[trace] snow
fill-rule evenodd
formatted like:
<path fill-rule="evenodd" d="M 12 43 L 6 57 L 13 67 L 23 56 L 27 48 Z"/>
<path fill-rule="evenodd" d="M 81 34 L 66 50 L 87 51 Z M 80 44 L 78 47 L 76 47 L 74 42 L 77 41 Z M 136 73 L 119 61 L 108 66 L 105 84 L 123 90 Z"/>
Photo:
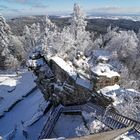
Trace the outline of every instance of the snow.
<path fill-rule="evenodd" d="M 107 61 L 108 59 L 109 58 L 104 56 L 100 56 L 96 59 L 101 60 Z"/>
<path fill-rule="evenodd" d="M 62 16 L 58 16 L 58 18 L 70 18 L 72 16 L 70 15 L 60 15 Z"/>
<path fill-rule="evenodd" d="M 17 80 L 16 75 L 12 75 L 11 73 L 11 75 L 5 74 L 4 75 L 0 74 L 0 85 L 11 86 L 9 87 L 16 86 Z M 1 86 L 1 88 L 2 88 L 2 87 Z"/>
<path fill-rule="evenodd" d="M 2 137 L 6 139 L 9 137 L 14 137 L 14 140 L 26 140 L 25 135 L 25 133 L 23 136 L 23 130 L 27 135 L 28 139 L 33 140 L 37 140 L 40 133 L 47 119 L 49 114 L 43 115 L 44 110 L 47 105 L 43 97 L 43 96 L 38 89 L 36 91 L 29 95 L 30 96 L 25 97 L 4 115 L 5 116 L 0 119 L 0 126 L 4 126 L 0 128 L 0 133 Z M 86 127 L 82 119 L 82 116 L 77 115 L 67 116 L 67 117 L 62 115 L 62 117 L 57 123 L 54 130 L 59 135 L 72 137 L 75 136 L 88 135 L 90 132 Z M 15 77 L 17 76 L 13 74 L 14 75 L 3 76 L 3 78 L 1 78 L 1 83 L 6 83 L 6 80 L 14 80 L 16 84 L 10 84 L 16 86 L 16 90 L 19 86 L 21 89 L 23 92 L 27 86 L 26 84 L 34 85 L 33 82 L 34 79 L 31 74 L 32 73 L 26 72 L 19 77 Z M 15 96 L 20 93 L 18 89 L 16 91 Z M 65 127 L 61 124 L 64 124 L 65 122 Z M 23 88 L 24 85 L 24 90 L 22 89 Z"/>
<path fill-rule="evenodd" d="M 52 133 L 50 138 L 63 137 L 69 138 L 78 136 L 82 136 L 91 134 L 99 132 L 106 130 L 108 130 L 108 127 L 107 127 L 101 122 L 94 117 L 93 112 L 89 113 L 88 113 L 84 111 L 82 111 L 82 115 L 78 114 L 77 115 L 73 115 L 67 114 L 68 115 L 62 114 L 61 115 L 57 123 L 56 124 L 54 129 Z"/>
<path fill-rule="evenodd" d="M 59 119 L 55 126 L 52 135 L 51 133 L 51 138 L 62 137 L 73 137 L 78 136 L 85 135 L 89 134 L 89 132 L 85 126 L 83 120 L 82 121 L 82 116 L 78 115 L 66 115 L 62 114 Z"/>
<path fill-rule="evenodd" d="M 100 92 L 104 95 L 112 98 L 113 100 L 113 105 L 119 113 L 123 115 L 133 119 L 139 121 L 140 117 L 140 107 L 139 103 L 140 99 L 140 93 L 132 89 L 126 89 L 122 88 L 117 85 L 112 86 L 106 87 L 98 91 L 99 92 Z"/>
<path fill-rule="evenodd" d="M 116 140 L 121 140 L 119 139 L 124 140 L 137 140 L 133 137 L 131 137 L 125 136 L 124 134 L 120 136 L 115 139 Z"/>
<path fill-rule="evenodd" d="M 27 97 L 22 101 L 17 104 L 14 108 L 5 114 L 5 116 L 0 119 L 0 126 L 4 126 L 2 127 L 0 127 L 0 133 L 3 137 L 5 135 L 13 129 L 14 129 L 15 126 L 21 125 L 21 121 L 26 122 L 25 125 L 29 124 L 28 122 L 32 120 L 35 116 L 38 111 L 39 107 L 40 109 L 40 105 L 44 100 L 42 94 L 37 89 L 37 91 Z"/>
<path fill-rule="evenodd" d="M 95 74 L 99 76 L 105 76 L 111 78 L 115 76 L 121 77 L 120 76 L 117 72 L 116 72 L 110 69 L 111 66 L 108 64 L 99 63 L 97 66 L 93 66 L 91 69 L 91 71 Z"/>
<path fill-rule="evenodd" d="M 23 136 L 22 131 L 22 130 L 26 130 L 30 138 L 30 140 L 37 140 L 40 133 L 45 123 L 47 116 L 42 116 L 47 104 L 44 99 L 42 93 L 38 90 L 37 90 L 25 98 L 17 104 L 8 112 L 0 119 L 0 126 L 4 126 L 2 127 L 0 127 L 0 133 L 3 138 L 7 139 L 9 136 L 10 135 L 15 135 L 14 140 L 19 140 L 19 139 L 23 140 L 27 139 Z M 16 126 L 17 128 L 16 133 L 14 130 Z M 38 122 L 37 120 L 41 117 L 41 118 Z M 33 125 L 31 125 L 35 122 L 37 122 Z M 24 122 L 24 124 L 20 123 L 23 122 Z"/>
<path fill-rule="evenodd" d="M 26 95 L 34 86 L 35 88 L 34 78 L 32 74 L 30 72 L 24 71 L 24 73 L 23 71 L 19 77 L 15 73 L 11 74 L 0 74 L 0 95 L 4 97 L 5 98 L 1 101 L 1 111 L 9 110 L 7 111 L 9 112 L 4 112 L 4 116 L 0 118 L 0 129 L 0 135 L 6 140 L 11 137 L 14 137 L 14 140 L 23 140 L 27 139 L 23 135 L 23 129 L 25 132 L 26 130 L 30 140 L 37 140 L 40 133 L 43 128 L 46 121 L 47 116 L 47 113 L 44 117 L 44 111 L 46 107 L 48 104 L 45 100 L 42 94 L 39 90 L 36 90 L 29 95 L 27 97 Z M 14 87 L 13 86 L 17 87 L 10 93 L 6 92 L 9 90 L 12 90 L 10 89 Z M 18 101 L 19 99 L 21 100 L 17 103 L 16 103 L 14 107 L 10 108 L 12 104 Z"/>
<path fill-rule="evenodd" d="M 89 80 L 85 79 L 85 78 L 81 76 L 76 79 L 76 84 L 80 85 L 88 89 L 92 90 L 93 86 L 93 83 Z"/>
<path fill-rule="evenodd" d="M 44 65 L 44 62 L 42 58 L 41 59 L 33 60 L 28 60 L 27 66 L 28 65 L 30 67 L 36 67 Z"/>
<path fill-rule="evenodd" d="M 121 135 L 114 139 L 115 140 L 139 140 L 140 139 L 140 135 L 136 132 L 132 130 L 132 131 L 127 132 Z"/>
<path fill-rule="evenodd" d="M 69 75 L 75 80 L 76 80 L 76 84 L 77 84 L 89 89 L 92 89 L 93 85 L 90 81 L 90 80 L 87 79 L 80 75 L 81 74 L 77 75 L 77 73 L 75 71 L 74 67 L 68 63 L 63 60 L 62 58 L 55 56 L 56 57 L 52 57 L 51 60 L 55 61 L 59 67 L 60 66 L 64 71 L 68 72 Z"/>
<path fill-rule="evenodd" d="M 53 56 L 55 57 L 51 57 L 51 60 L 55 61 L 58 65 L 59 66 L 65 71 L 68 72 L 69 75 L 72 76 L 76 76 L 77 75 L 75 71 L 74 70 L 73 66 L 71 66 L 67 63 L 61 58 L 57 56 Z"/>
<path fill-rule="evenodd" d="M 86 124 L 89 130 L 90 130 L 90 134 L 91 132 L 92 134 L 101 132 L 105 130 L 106 130 L 110 129 L 106 126 L 100 121 L 95 118 L 95 116 L 96 112 L 86 113 L 88 112 L 84 111 L 83 110 L 82 115 L 87 123 L 88 124 Z"/>
<path fill-rule="evenodd" d="M 119 16 L 115 15 L 117 16 L 113 15 L 112 16 L 110 15 L 105 15 L 107 16 L 103 15 L 104 16 L 100 15 L 102 16 L 96 16 L 92 15 L 94 16 L 90 15 L 86 18 L 91 19 L 108 19 L 117 20 L 121 19 L 128 20 L 136 21 L 140 21 L 140 16 L 137 15 L 133 16 L 126 16 L 128 15 L 124 16 L 126 15 L 122 16 Z"/>
<path fill-rule="evenodd" d="M 121 88 L 120 87 L 120 86 L 116 84 L 112 86 L 108 86 L 103 88 L 98 91 L 99 92 L 103 93 L 104 94 L 111 92 L 109 91 L 114 91 Z"/>
<path fill-rule="evenodd" d="M 34 76 L 29 72 L 24 72 L 20 75 L 22 76 L 16 76 L 15 73 L 8 75 L 10 74 L 0 74 L 0 98 L 1 96 L 0 105 L 0 115 L 3 115 L 5 111 L 9 111 L 7 110 L 18 101 L 22 99 L 22 98 L 27 95 L 26 94 L 36 86 L 34 82 L 33 83 L 34 79 Z"/>
<path fill-rule="evenodd" d="M 101 56 L 108 58 L 110 57 L 110 52 L 109 51 L 100 49 L 101 50 L 97 49 L 92 51 L 92 55 L 96 57 L 97 58 Z"/>
<path fill-rule="evenodd" d="M 139 92 L 132 89 L 124 89 L 119 86 L 120 85 L 115 85 L 113 86 L 108 86 L 104 88 L 99 90 L 98 92 L 100 92 L 106 96 L 110 97 L 114 100 L 113 105 L 116 106 L 119 104 L 123 103 L 124 105 L 125 103 L 124 98 L 129 98 L 133 97 L 131 98 L 140 97 L 140 93 Z"/>

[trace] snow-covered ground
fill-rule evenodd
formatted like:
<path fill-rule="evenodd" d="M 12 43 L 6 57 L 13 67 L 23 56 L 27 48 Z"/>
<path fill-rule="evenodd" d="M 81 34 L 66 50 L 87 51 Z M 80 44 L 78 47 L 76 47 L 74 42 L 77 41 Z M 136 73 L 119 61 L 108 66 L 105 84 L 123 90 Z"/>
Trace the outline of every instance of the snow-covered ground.
<path fill-rule="evenodd" d="M 24 71 L 18 76 L 15 74 L 0 74 L 0 91 L 1 101 L 0 99 L 1 105 L 1 115 L 3 112 L 4 116 L 0 118 L 0 136 L 6 139 L 10 137 L 11 139 L 13 136 L 13 140 L 27 140 L 25 139 L 33 140 L 37 140 L 43 128 L 48 117 L 49 113 L 43 114 L 45 107 L 47 104 L 44 99 L 42 93 L 37 89 L 27 96 L 26 95 L 31 89 L 35 87 L 34 78 L 35 78 L 30 72 Z M 55 126 L 53 132 L 51 136 L 52 138 L 57 137 L 71 137 L 85 135 L 101 132 L 108 129 L 106 126 L 96 119 L 90 113 L 82 112 L 82 116 L 80 115 L 66 115 L 62 114 Z M 121 87 L 117 85 L 113 85 L 115 86 L 106 87 L 100 90 L 104 95 L 111 97 L 114 101 L 114 105 L 119 111 L 123 111 L 123 115 L 129 111 L 128 106 L 129 108 L 133 100 L 138 101 L 140 96 L 140 93 L 133 90 L 119 88 Z M 137 133 L 130 132 L 120 136 L 125 139 L 135 139 L 139 138 Z M 14 107 L 10 106 L 16 103 Z M 135 106 L 131 106 L 134 108 L 135 110 Z M 19 100 L 18 104 L 16 102 Z M 124 108 L 127 112 L 123 110 Z M 137 111 L 138 116 L 140 116 L 138 113 Z M 117 140 L 120 138 L 116 139 Z"/>
<path fill-rule="evenodd" d="M 74 137 L 84 135 L 88 135 L 89 133 L 88 129 L 85 126 L 81 116 L 79 115 L 64 115 L 62 114 L 59 119 L 58 122 L 57 122 L 55 127 L 51 136 L 52 138 L 61 137 Z"/>
<path fill-rule="evenodd" d="M 109 86 L 104 88 L 99 91 L 100 92 L 106 96 L 110 97 L 114 100 L 113 104 L 114 106 L 121 114 L 136 120 L 139 121 L 140 117 L 140 93 L 136 91 L 133 89 L 126 89 L 122 88 L 118 85 L 113 85 L 115 86 Z"/>
<path fill-rule="evenodd" d="M 43 97 L 43 96 L 39 90 L 36 90 L 32 92 L 27 96 L 26 96 L 35 86 L 34 79 L 35 77 L 29 72 L 25 71 L 20 73 L 20 76 L 18 76 L 14 73 L 10 74 L 0 74 L 0 95 L 2 98 L 0 102 L 0 108 L 1 114 L 5 114 L 0 119 L 0 134 L 3 138 L 7 139 L 10 135 L 10 137 L 15 134 L 15 137 L 12 139 L 17 140 L 24 140 L 23 131 L 21 131 L 25 128 L 30 128 L 29 126 L 35 121 L 42 116 L 46 105 L 46 103 Z M 33 129 L 32 130 L 30 134 L 32 136 L 29 138 L 34 140 L 38 138 L 37 135 L 39 136 L 40 132 L 42 129 L 44 122 L 46 118 L 42 121 L 38 121 L 42 123 L 41 127 L 39 124 Z M 17 133 L 19 131 L 23 133 Z M 15 130 L 17 131 L 16 133 L 15 132 Z M 15 104 L 14 106 L 12 105 Z"/>
<path fill-rule="evenodd" d="M 130 16 L 128 15 L 129 16 L 125 15 L 120 16 L 122 15 L 118 16 L 120 15 L 87 15 L 87 19 L 108 19 L 117 20 L 121 19 L 128 20 L 136 21 L 140 21 L 140 16 L 138 15 L 131 16 L 130 14 Z M 61 18 L 69 18 L 72 16 L 68 14 L 66 15 L 59 15 L 56 17 Z"/>
<path fill-rule="evenodd" d="M 109 128 L 105 126 L 102 122 L 98 120 L 94 117 L 94 113 L 93 112 L 87 113 L 86 111 L 82 111 L 82 114 L 72 114 L 74 113 L 66 114 L 61 114 L 61 115 L 55 126 L 51 135 L 51 138 L 62 137 L 70 138 L 72 137 L 83 136 L 92 134 L 108 130 Z"/>
<path fill-rule="evenodd" d="M 42 103 L 44 99 L 43 98 L 41 93 L 38 90 L 36 91 L 32 94 L 30 95 L 25 99 L 17 104 L 15 107 L 5 114 L 5 116 L 0 119 L 0 126 L 4 126 L 2 127 L 0 127 L 0 133 L 3 137 L 5 135 L 15 128 L 15 126 L 17 126 L 21 125 L 22 122 L 25 122 L 31 120 L 37 111 L 39 111 L 40 104 Z"/>
<path fill-rule="evenodd" d="M 34 82 L 33 82 L 35 77 L 30 73 L 30 72 L 24 71 L 17 76 L 15 73 L 11 74 L 0 74 L 0 114 L 1 116 L 5 114 L 3 113 L 7 111 L 18 101 L 23 99 L 22 98 L 28 94 L 29 92 L 30 91 L 36 86 Z"/>
<path fill-rule="evenodd" d="M 137 16 L 138 15 L 132 16 L 114 16 L 116 15 L 112 16 L 114 15 L 110 16 L 109 15 L 97 16 L 91 16 L 93 15 L 89 16 L 86 18 L 91 19 L 107 19 L 118 20 L 122 19 L 126 20 L 139 21 L 140 21 L 140 16 L 139 15 Z"/>

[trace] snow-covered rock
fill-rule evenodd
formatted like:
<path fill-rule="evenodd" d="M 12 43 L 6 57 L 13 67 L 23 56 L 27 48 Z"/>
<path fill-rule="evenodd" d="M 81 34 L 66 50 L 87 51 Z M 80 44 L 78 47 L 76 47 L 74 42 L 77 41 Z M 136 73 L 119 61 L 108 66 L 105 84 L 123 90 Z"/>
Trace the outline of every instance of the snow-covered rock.
<path fill-rule="evenodd" d="M 115 85 L 113 86 L 109 86 L 104 88 L 98 91 L 100 92 L 104 95 L 110 97 L 114 100 L 113 104 L 116 109 L 117 109 L 120 114 L 124 115 L 133 119 L 136 119 L 138 122 L 140 118 L 140 104 L 139 106 L 140 98 L 140 93 L 132 89 L 126 89 L 119 87 L 121 86 Z"/>
<path fill-rule="evenodd" d="M 111 66 L 108 64 L 99 63 L 97 66 L 91 68 L 91 70 L 93 73 L 94 74 L 98 76 L 105 76 L 109 78 L 113 77 L 117 77 L 115 76 L 120 77 L 120 75 L 116 72 L 112 70 L 111 71 Z"/>
<path fill-rule="evenodd" d="M 76 76 L 77 75 L 75 71 L 73 66 L 68 64 L 69 63 L 65 63 L 67 62 L 65 61 L 61 58 L 57 56 L 53 56 L 55 57 L 51 57 L 51 61 L 52 60 L 60 67 L 65 71 L 71 76 Z"/>

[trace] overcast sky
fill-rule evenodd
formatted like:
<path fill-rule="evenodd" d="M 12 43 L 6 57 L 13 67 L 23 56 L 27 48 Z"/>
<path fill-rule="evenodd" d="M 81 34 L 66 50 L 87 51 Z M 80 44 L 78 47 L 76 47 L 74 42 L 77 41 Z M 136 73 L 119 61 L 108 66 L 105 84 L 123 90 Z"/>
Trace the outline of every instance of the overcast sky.
<path fill-rule="evenodd" d="M 95 13 L 114 14 L 140 14 L 140 0 L 0 0 L 0 13 L 1 13 L 5 16 L 10 16 L 29 15 L 56 14 L 60 14 L 71 13 L 73 9 L 73 4 L 76 3 L 80 4 L 82 8 L 83 9 L 87 12 Z"/>

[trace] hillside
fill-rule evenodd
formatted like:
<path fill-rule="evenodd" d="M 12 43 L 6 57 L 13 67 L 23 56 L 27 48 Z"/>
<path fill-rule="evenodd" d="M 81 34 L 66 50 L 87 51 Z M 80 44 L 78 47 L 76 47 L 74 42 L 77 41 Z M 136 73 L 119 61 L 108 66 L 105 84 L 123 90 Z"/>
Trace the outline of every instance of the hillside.
<path fill-rule="evenodd" d="M 88 23 L 87 28 L 88 31 L 92 32 L 96 31 L 95 32 L 103 34 L 107 32 L 106 31 L 107 27 L 111 25 L 113 27 L 119 27 L 120 29 L 127 30 L 133 30 L 137 33 L 140 27 L 140 21 L 135 21 L 123 19 L 114 20 L 112 19 L 106 19 L 100 18 L 102 19 L 87 19 Z M 41 23 L 42 25 L 42 17 L 45 17 L 43 16 L 31 16 L 29 17 L 24 17 L 14 18 L 8 21 L 9 24 L 12 29 L 12 32 L 17 35 L 22 35 L 23 28 L 25 25 L 29 25 L 30 26 L 34 23 Z M 56 24 L 56 25 L 62 29 L 65 26 L 70 24 L 69 19 L 71 18 L 60 18 L 56 16 L 50 16 L 51 21 Z"/>

